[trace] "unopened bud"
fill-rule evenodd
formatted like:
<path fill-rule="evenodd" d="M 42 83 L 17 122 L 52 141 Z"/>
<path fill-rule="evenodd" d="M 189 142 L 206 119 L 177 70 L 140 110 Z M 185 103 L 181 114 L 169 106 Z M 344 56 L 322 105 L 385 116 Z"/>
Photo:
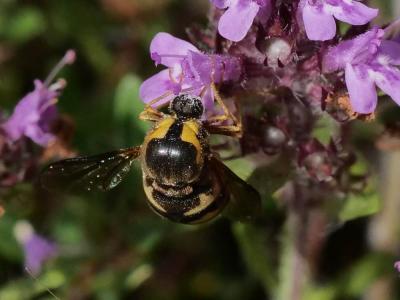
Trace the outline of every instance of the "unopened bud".
<path fill-rule="evenodd" d="M 262 45 L 262 49 L 265 54 L 267 58 L 266 60 L 268 65 L 273 68 L 276 68 L 287 64 L 290 60 L 292 49 L 291 45 L 284 39 L 280 38 L 271 38 L 267 40 Z"/>
<path fill-rule="evenodd" d="M 69 64 L 67 65 L 74 63 L 76 59 L 76 52 L 73 50 L 71 49 L 67 51 L 64 57 L 65 64 Z"/>
<path fill-rule="evenodd" d="M 282 130 L 274 126 L 269 126 L 265 129 L 263 139 L 263 151 L 268 154 L 272 155 L 275 154 L 283 147 L 287 140 L 286 136 Z"/>

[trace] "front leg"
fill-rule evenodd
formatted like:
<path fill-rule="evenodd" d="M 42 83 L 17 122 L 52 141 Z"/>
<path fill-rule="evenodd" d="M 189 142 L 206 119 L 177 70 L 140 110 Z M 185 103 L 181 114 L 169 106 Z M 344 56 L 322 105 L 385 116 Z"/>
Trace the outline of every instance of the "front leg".
<path fill-rule="evenodd" d="M 241 138 L 243 133 L 242 132 L 242 128 L 241 124 L 232 125 L 228 125 L 224 126 L 225 125 L 211 124 L 204 124 L 204 128 L 211 134 L 216 134 L 228 136 L 237 138 Z"/>
<path fill-rule="evenodd" d="M 147 121 L 156 122 L 160 121 L 164 116 L 164 114 L 158 110 L 150 106 L 146 106 L 143 111 L 143 112 L 140 113 L 139 118 L 141 120 Z"/>
<path fill-rule="evenodd" d="M 224 114 L 211 117 L 204 121 L 203 125 L 207 129 L 209 133 L 214 134 L 218 134 L 236 137 L 239 138 L 242 136 L 242 124 L 240 115 L 238 119 L 228 108 L 223 101 L 214 83 L 212 83 L 211 87 L 214 93 L 215 100 L 221 107 Z M 226 121 L 231 121 L 231 125 L 223 125 L 222 123 Z"/>

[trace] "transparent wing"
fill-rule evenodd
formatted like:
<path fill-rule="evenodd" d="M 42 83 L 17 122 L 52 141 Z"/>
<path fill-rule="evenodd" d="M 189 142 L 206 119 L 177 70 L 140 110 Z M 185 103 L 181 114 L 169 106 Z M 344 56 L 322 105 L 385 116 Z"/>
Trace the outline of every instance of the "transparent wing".
<path fill-rule="evenodd" d="M 236 220 L 242 220 L 240 221 L 250 220 L 258 215 L 261 211 L 261 198 L 259 193 L 254 188 L 239 177 L 225 165 L 222 161 L 215 157 L 212 157 L 210 161 L 211 170 L 219 176 L 221 182 L 225 187 L 230 195 L 229 203 L 224 212 L 226 215 Z"/>
<path fill-rule="evenodd" d="M 49 165 L 41 172 L 40 181 L 43 187 L 50 190 L 64 190 L 68 189 L 89 191 L 97 189 L 103 191 L 110 190 L 120 183 L 130 170 L 133 162 L 140 154 L 140 146 L 139 146 L 109 152 L 92 156 L 72 158 L 55 162 Z"/>

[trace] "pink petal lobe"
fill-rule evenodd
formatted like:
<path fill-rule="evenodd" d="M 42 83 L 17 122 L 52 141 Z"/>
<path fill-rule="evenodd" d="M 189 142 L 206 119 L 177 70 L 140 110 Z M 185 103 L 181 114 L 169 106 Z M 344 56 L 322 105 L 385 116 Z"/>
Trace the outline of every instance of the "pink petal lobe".
<path fill-rule="evenodd" d="M 379 48 L 379 55 L 383 55 L 383 56 L 388 58 L 391 64 L 398 65 L 400 65 L 400 43 L 398 42 L 387 40 L 383 40 Z"/>
<path fill-rule="evenodd" d="M 154 37 L 151 43 L 150 48 L 150 52 L 153 57 L 157 57 L 157 62 L 169 67 L 173 66 L 180 63 L 182 59 L 186 56 L 189 51 L 200 52 L 195 46 L 188 42 L 181 39 L 175 37 L 168 33 L 160 32 Z"/>
<path fill-rule="evenodd" d="M 354 25 L 363 25 L 367 23 L 373 19 L 378 15 L 379 11 L 378 9 L 374 9 L 367 6 L 361 3 L 353 0 L 351 4 L 343 3 L 340 10 L 336 10 L 333 14 L 338 20 Z"/>
<path fill-rule="evenodd" d="M 178 84 L 171 82 L 169 69 L 165 69 L 149 78 L 142 83 L 140 87 L 139 92 L 140 97 L 144 103 L 147 103 L 154 99 L 160 97 L 168 92 L 172 93 L 164 98 L 164 99 L 157 103 L 157 106 L 164 104 L 168 102 L 173 98 L 175 93 L 179 93 L 181 87 Z"/>
<path fill-rule="evenodd" d="M 231 5 L 225 13 L 221 17 L 219 21 L 218 28 L 219 33 L 224 37 L 229 40 L 236 42 L 240 41 L 245 37 L 253 22 L 260 8 L 258 4 L 250 0 L 238 0 L 235 4 Z"/>
<path fill-rule="evenodd" d="M 375 109 L 377 104 L 377 94 L 375 86 L 373 80 L 369 76 L 367 70 L 361 66 L 354 67 L 350 64 L 347 64 L 345 70 L 345 78 L 346 84 L 349 94 L 353 110 L 356 112 L 364 114 L 372 113 Z"/>
<path fill-rule="evenodd" d="M 317 8 L 313 6 L 311 6 L 307 1 L 303 9 L 303 20 L 307 37 L 311 40 L 320 41 L 324 41 L 332 39 L 336 33 L 336 24 L 334 19 L 332 15 L 327 13 L 321 8 Z"/>
<path fill-rule="evenodd" d="M 337 45 L 328 49 L 328 51 L 324 54 L 322 64 L 323 72 L 333 72 L 345 68 L 346 64 L 353 64 L 360 63 L 363 61 L 368 61 L 372 59 L 378 50 L 381 43 L 381 38 L 384 32 L 380 29 L 374 28 L 365 33 L 360 35 L 353 39 L 342 41 Z"/>
<path fill-rule="evenodd" d="M 375 82 L 380 89 L 385 93 L 391 97 L 399 106 L 400 104 L 400 71 L 396 68 L 387 66 L 385 67 L 381 67 L 379 71 L 374 74 Z"/>

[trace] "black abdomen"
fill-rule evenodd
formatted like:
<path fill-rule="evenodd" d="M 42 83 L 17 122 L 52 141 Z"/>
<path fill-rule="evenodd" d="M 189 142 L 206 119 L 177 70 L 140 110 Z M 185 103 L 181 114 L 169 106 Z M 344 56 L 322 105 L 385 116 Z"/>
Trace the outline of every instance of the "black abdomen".
<path fill-rule="evenodd" d="M 159 183 L 172 186 L 182 186 L 194 181 L 198 178 L 202 167 L 198 160 L 199 150 L 194 144 L 184 140 L 182 138 L 184 123 L 179 121 L 175 121 L 170 125 L 164 137 L 152 138 L 148 141 L 144 155 L 145 171 L 149 176 L 153 178 Z M 185 128 L 185 130 L 190 130 L 189 128 Z"/>
<path fill-rule="evenodd" d="M 157 180 L 165 184 L 176 185 L 181 185 L 193 181 L 196 177 L 199 171 L 196 159 L 197 152 L 195 147 L 191 144 L 181 140 L 161 139 L 153 139 L 148 143 L 146 151 L 146 162 L 148 169 Z"/>

